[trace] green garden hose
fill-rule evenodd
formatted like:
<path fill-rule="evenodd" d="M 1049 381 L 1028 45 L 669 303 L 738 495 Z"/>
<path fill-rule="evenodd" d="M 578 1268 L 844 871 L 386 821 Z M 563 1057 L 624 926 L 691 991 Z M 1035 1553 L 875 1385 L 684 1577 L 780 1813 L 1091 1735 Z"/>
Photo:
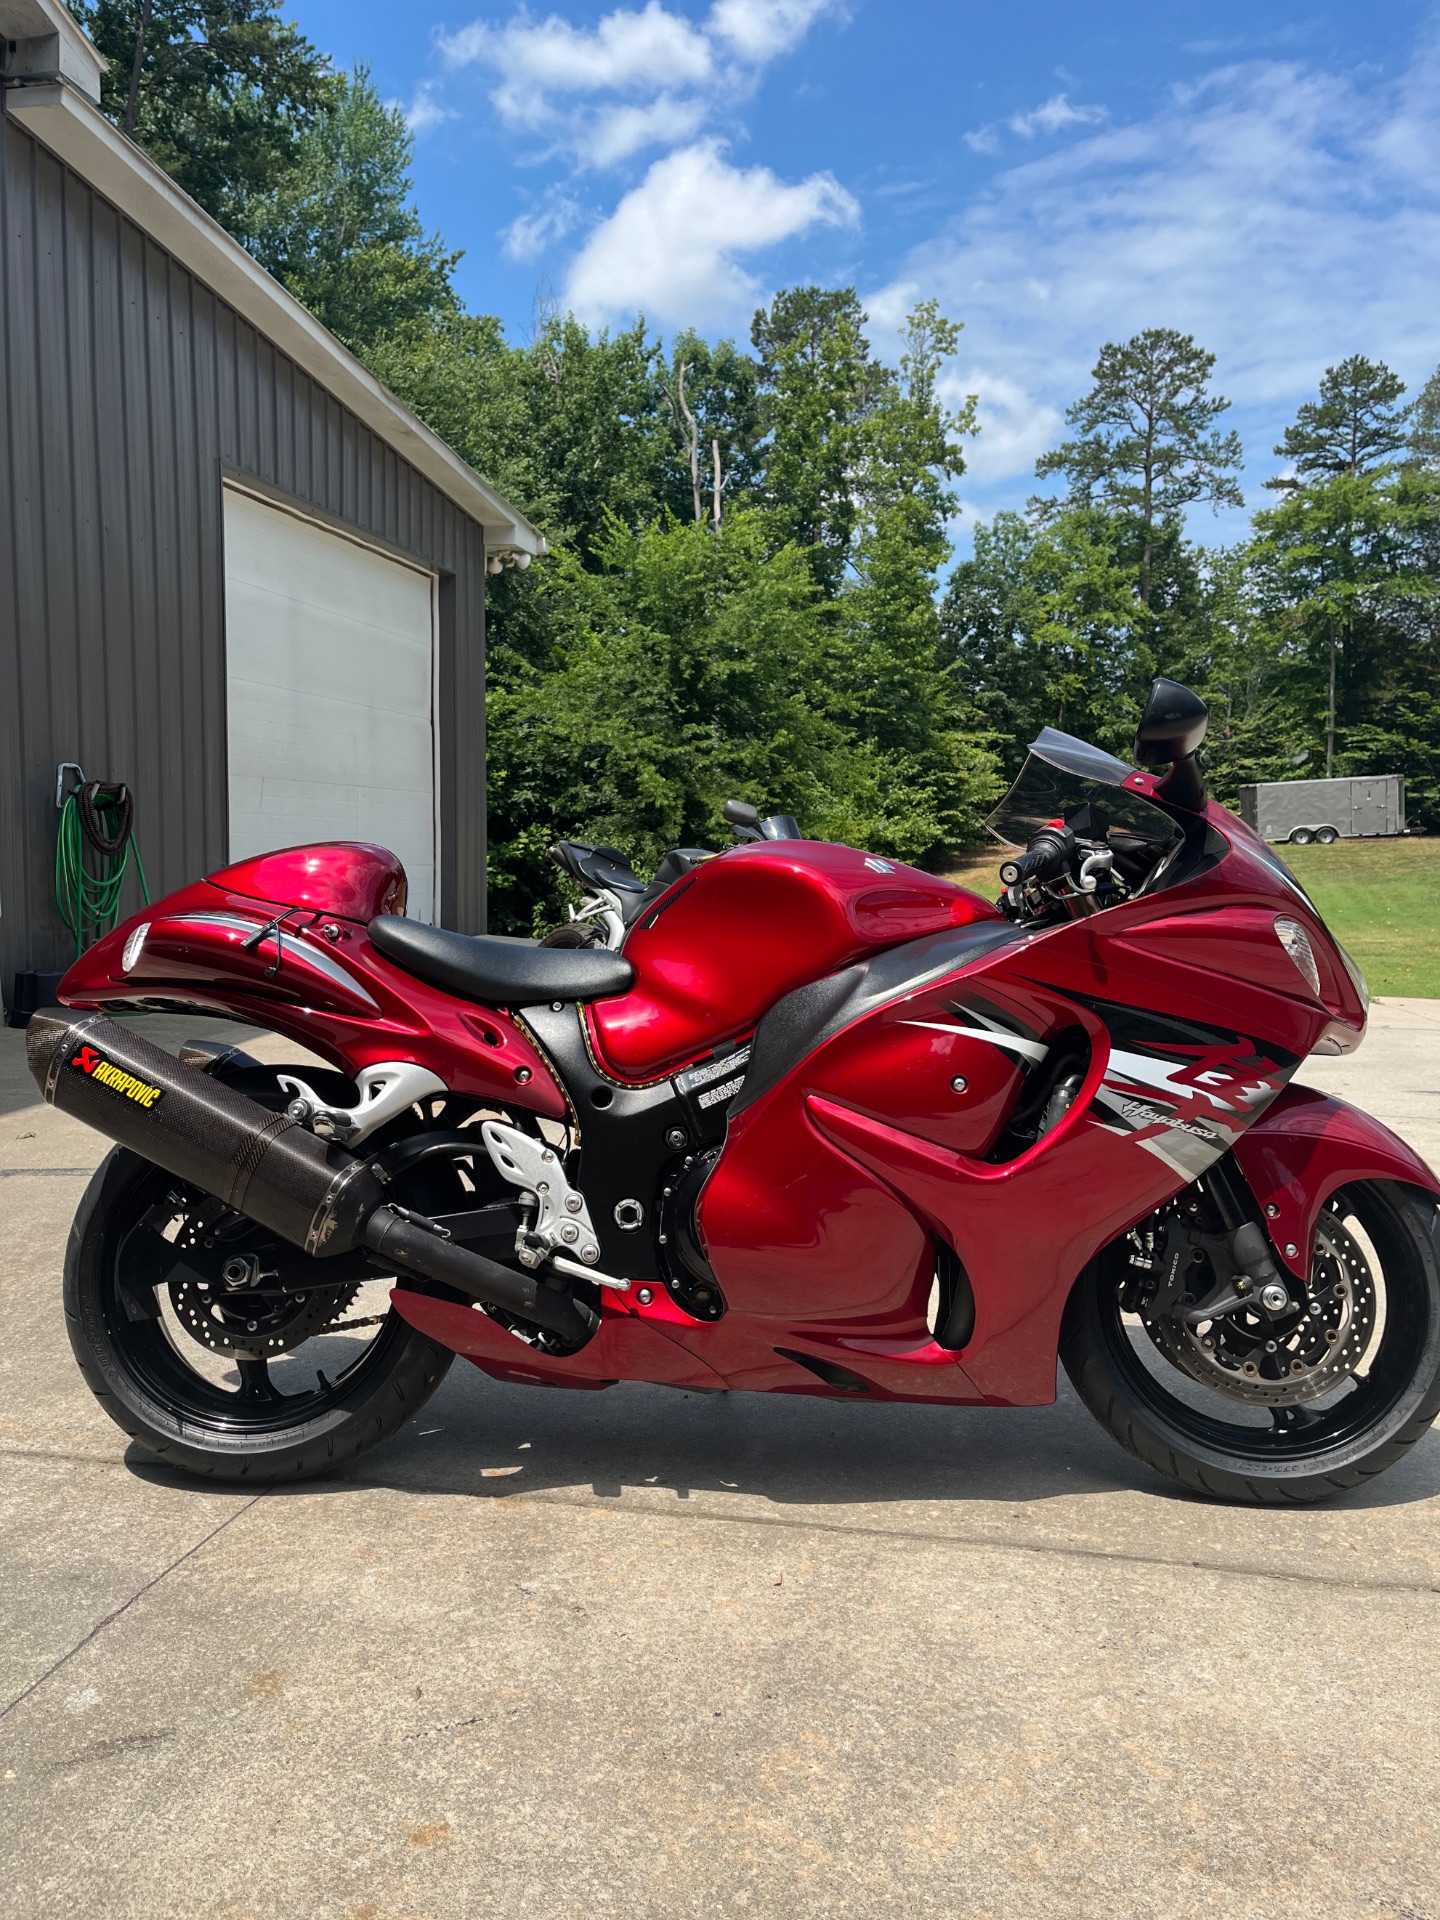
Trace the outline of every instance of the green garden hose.
<path fill-rule="evenodd" d="M 133 859 L 144 903 L 150 904 L 148 885 L 133 831 L 133 797 L 125 785 L 92 781 L 74 787 L 63 801 L 57 844 L 56 867 L 56 899 L 62 919 L 75 939 L 77 956 L 117 925 L 123 881 Z"/>

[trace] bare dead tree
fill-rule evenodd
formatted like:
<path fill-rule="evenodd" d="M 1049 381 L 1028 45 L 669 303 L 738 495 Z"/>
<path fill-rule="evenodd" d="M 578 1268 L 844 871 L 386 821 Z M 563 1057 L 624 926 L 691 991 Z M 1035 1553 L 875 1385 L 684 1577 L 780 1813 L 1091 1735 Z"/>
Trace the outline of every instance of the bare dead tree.
<path fill-rule="evenodd" d="M 674 417 L 684 436 L 692 491 L 693 518 L 696 524 L 702 523 L 705 518 L 700 478 L 698 424 L 685 396 L 685 380 L 691 365 L 682 361 L 676 370 L 675 385 L 664 384 L 664 389 Z"/>

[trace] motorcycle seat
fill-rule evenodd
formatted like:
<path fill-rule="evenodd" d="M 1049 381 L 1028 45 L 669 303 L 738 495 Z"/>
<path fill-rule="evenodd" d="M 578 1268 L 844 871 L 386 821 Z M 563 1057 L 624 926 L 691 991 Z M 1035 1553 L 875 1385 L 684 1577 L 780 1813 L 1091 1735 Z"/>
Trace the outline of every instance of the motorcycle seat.
<path fill-rule="evenodd" d="M 382 955 L 417 977 L 458 996 L 494 1006 L 523 1006 L 551 1002 L 589 1001 L 626 993 L 634 983 L 634 969 L 619 953 L 599 948 L 549 948 L 496 937 L 467 935 L 428 926 L 401 916 L 382 915 L 368 923 L 369 938 Z"/>
<path fill-rule="evenodd" d="M 593 846 L 578 842 L 560 841 L 550 848 L 550 854 L 555 863 L 580 883 L 621 893 L 637 894 L 645 890 L 646 884 L 634 872 L 630 862 L 619 850 L 606 846 Z"/>

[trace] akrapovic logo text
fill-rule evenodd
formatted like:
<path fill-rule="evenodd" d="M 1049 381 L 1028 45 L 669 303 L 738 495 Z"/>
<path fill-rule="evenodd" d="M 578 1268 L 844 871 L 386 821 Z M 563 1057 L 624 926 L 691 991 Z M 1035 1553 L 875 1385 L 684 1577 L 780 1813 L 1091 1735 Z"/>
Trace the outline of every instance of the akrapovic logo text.
<path fill-rule="evenodd" d="M 70 1066 L 148 1110 L 154 1106 L 162 1096 L 164 1090 L 137 1077 L 104 1058 L 96 1049 L 84 1045 L 70 1061 Z"/>

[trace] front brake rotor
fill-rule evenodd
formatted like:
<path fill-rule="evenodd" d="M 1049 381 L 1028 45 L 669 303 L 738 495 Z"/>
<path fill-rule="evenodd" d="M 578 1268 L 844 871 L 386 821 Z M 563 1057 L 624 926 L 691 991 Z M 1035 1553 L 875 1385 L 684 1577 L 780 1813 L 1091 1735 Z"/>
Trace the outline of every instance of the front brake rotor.
<path fill-rule="evenodd" d="M 1334 1212 L 1325 1212 L 1317 1223 L 1309 1282 L 1304 1297 L 1293 1310 L 1274 1319 L 1257 1305 L 1189 1327 L 1175 1312 L 1156 1312 L 1149 1303 L 1138 1310 L 1147 1334 L 1165 1359 L 1201 1384 L 1231 1398 L 1262 1407 L 1293 1406 L 1323 1397 L 1352 1375 L 1370 1347 L 1377 1321 L 1377 1291 L 1374 1276 L 1359 1244 Z"/>

